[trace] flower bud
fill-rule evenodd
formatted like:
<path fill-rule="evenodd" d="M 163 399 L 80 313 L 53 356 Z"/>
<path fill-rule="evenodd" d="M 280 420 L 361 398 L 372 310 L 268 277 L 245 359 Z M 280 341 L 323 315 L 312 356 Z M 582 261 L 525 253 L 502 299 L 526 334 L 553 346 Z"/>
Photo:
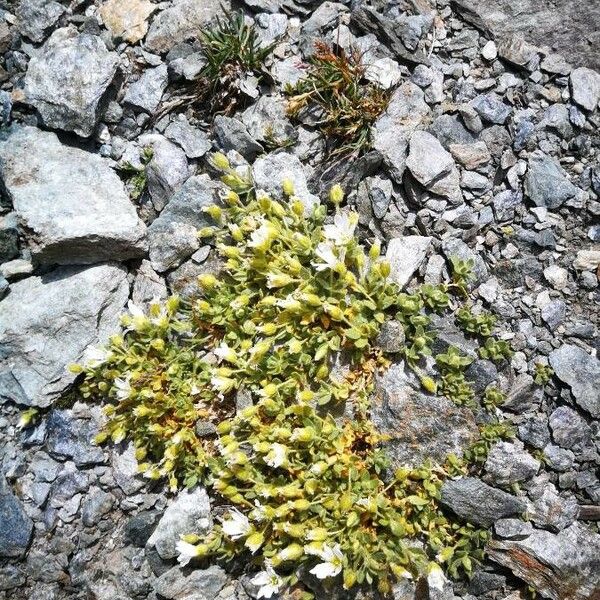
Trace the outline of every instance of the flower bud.
<path fill-rule="evenodd" d="M 198 281 L 200 285 L 204 289 L 208 290 L 215 287 L 217 283 L 217 279 L 214 275 L 209 273 L 205 273 L 198 276 Z"/>
<path fill-rule="evenodd" d="M 291 203 L 291 207 L 292 211 L 295 215 L 299 217 L 303 216 L 304 212 L 304 205 L 298 198 Z"/>
<path fill-rule="evenodd" d="M 204 213 L 205 212 L 207 213 L 216 221 L 220 221 L 222 217 L 222 210 L 219 206 L 215 205 L 211 205 L 202 209 Z"/>
<path fill-rule="evenodd" d="M 383 277 L 386 278 L 390 275 L 391 270 L 391 266 L 389 262 L 390 261 L 385 260 L 380 263 L 380 272 Z"/>
<path fill-rule="evenodd" d="M 279 562 L 290 561 L 294 561 L 298 559 L 303 556 L 304 552 L 303 548 L 298 544 L 293 543 L 288 546 L 284 549 L 279 552 L 275 557 Z"/>
<path fill-rule="evenodd" d="M 302 443 L 308 443 L 316 439 L 316 432 L 313 427 L 309 426 L 309 427 L 298 428 L 294 429 L 291 439 L 293 441 L 298 441 Z"/>
<path fill-rule="evenodd" d="M 372 261 L 373 260 L 377 259 L 380 255 L 381 249 L 381 244 L 380 242 L 377 238 L 369 250 L 369 257 Z"/>
<path fill-rule="evenodd" d="M 430 377 L 426 376 L 424 376 L 420 378 L 420 380 L 421 384 L 425 390 L 433 394 L 437 392 L 437 385 L 434 379 Z"/>
<path fill-rule="evenodd" d="M 223 153 L 219 152 L 214 152 L 210 158 L 210 162 L 212 166 L 221 171 L 225 171 L 230 169 L 230 164 L 227 158 Z"/>
<path fill-rule="evenodd" d="M 294 184 L 292 180 L 288 178 L 287 178 L 283 180 L 282 184 L 282 188 L 285 195 L 289 197 L 293 195 L 294 193 Z"/>
<path fill-rule="evenodd" d="M 342 188 L 339 184 L 335 184 L 330 190 L 329 194 L 329 198 L 332 203 L 337 206 L 340 205 L 344 198 L 344 193 Z"/>

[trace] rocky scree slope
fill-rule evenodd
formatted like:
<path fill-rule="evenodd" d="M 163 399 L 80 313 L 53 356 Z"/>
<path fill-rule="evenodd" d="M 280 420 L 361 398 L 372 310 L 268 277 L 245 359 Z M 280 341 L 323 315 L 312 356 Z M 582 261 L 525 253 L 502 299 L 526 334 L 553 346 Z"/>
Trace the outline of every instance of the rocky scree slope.
<path fill-rule="evenodd" d="M 171 292 L 194 295 L 197 275 L 219 269 L 211 248 L 200 243 L 194 232 L 204 225 L 201 207 L 212 202 L 216 191 L 205 177 L 207 152 L 221 148 L 237 164 L 252 163 L 257 186 L 276 193 L 282 177 L 293 179 L 298 194 L 309 197 L 341 182 L 360 217 L 363 234 L 383 240 L 396 282 L 407 287 L 417 278 L 434 283 L 443 278 L 450 255 L 474 259 L 477 279 L 472 293 L 477 303 L 495 312 L 505 325 L 504 336 L 516 351 L 510 365 L 499 373 L 489 361 L 475 360 L 470 373 L 479 391 L 497 376 L 509 398 L 501 410 L 517 431 L 515 439 L 492 447 L 482 477 L 457 480 L 444 490 L 444 502 L 455 514 L 494 530 L 488 561 L 469 581 L 423 589 L 408 582 L 393 591 L 397 600 L 415 597 L 518 600 L 530 585 L 552 600 L 597 598 L 600 594 L 599 467 L 600 365 L 598 358 L 598 280 L 600 264 L 599 74 L 597 57 L 584 38 L 597 39 L 598 20 L 592 4 L 575 52 L 560 41 L 535 32 L 524 40 L 516 30 L 530 13 L 528 2 L 514 15 L 502 1 L 475 7 L 466 1 L 314 2 L 307 0 L 247 0 L 242 4 L 266 44 L 278 41 L 267 66 L 274 82 L 251 91 L 256 97 L 246 109 L 204 124 L 188 112 L 153 118 L 180 85 L 196 77 L 204 62 L 197 36 L 221 10 L 219 1 L 75 0 L 23 0 L 0 5 L 0 180 L 0 405 L 0 599 L 243 599 L 257 597 L 247 577 L 236 577 L 215 566 L 188 572 L 175 565 L 174 544 L 180 533 L 211 527 L 211 506 L 203 488 L 173 496 L 139 479 L 132 447 L 100 448 L 90 443 L 102 420 L 99 406 L 63 400 L 74 380 L 65 368 L 118 329 L 118 318 L 130 297 L 140 307 Z M 319 39 L 362 50 L 370 79 L 393 89 L 390 105 L 372 128 L 372 150 L 360 158 L 348 158 L 328 170 L 324 143 L 310 114 L 293 124 L 287 116 L 282 87 L 303 77 L 303 65 Z M 407 434 L 395 447 L 393 459 L 404 461 L 415 435 L 428 442 L 424 451 L 433 456 L 447 447 L 452 407 L 428 411 L 399 363 L 381 381 L 381 395 L 415 406 L 415 420 L 402 424 L 400 411 L 382 415 L 382 424 Z M 469 342 L 450 321 L 437 323 L 439 339 L 469 353 Z M 35 427 L 17 430 L 18 414 L 29 406 L 47 411 Z M 534 362 L 541 360 L 551 365 L 555 375 L 543 390 L 533 384 Z M 144 173 L 141 195 L 134 177 L 122 177 L 130 166 Z M 528 523 L 513 517 L 525 507 Z"/>

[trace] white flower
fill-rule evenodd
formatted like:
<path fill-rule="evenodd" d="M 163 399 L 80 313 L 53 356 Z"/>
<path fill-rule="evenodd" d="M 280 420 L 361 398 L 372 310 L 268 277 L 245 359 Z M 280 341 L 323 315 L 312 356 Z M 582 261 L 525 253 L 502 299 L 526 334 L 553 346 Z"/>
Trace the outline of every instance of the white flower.
<path fill-rule="evenodd" d="M 230 391 L 234 386 L 235 380 L 225 377 L 220 376 L 216 376 L 211 378 L 211 385 L 218 391 L 222 393 L 226 393 Z"/>
<path fill-rule="evenodd" d="M 358 216 L 356 212 L 342 213 L 338 212 L 334 217 L 334 224 L 326 225 L 324 227 L 324 234 L 327 239 L 333 241 L 336 245 L 343 246 L 349 243 L 353 238 L 355 229 L 358 222 Z"/>
<path fill-rule="evenodd" d="M 139 307 L 131 300 L 129 300 L 127 304 L 128 309 L 132 317 L 136 318 L 137 317 L 145 318 L 145 314 L 143 310 Z"/>
<path fill-rule="evenodd" d="M 337 544 L 332 547 L 323 544 L 322 550 L 317 553 L 324 562 L 320 563 L 310 570 L 310 573 L 314 575 L 319 579 L 334 577 L 340 573 L 342 569 L 342 564 L 344 556 L 339 545 Z"/>
<path fill-rule="evenodd" d="M 212 351 L 221 361 L 225 360 L 231 363 L 235 363 L 237 358 L 234 350 L 227 345 L 229 344 L 222 342 L 220 346 Z"/>
<path fill-rule="evenodd" d="M 280 467 L 284 463 L 286 459 L 287 451 L 287 447 L 279 443 L 273 443 L 270 452 L 264 457 L 265 463 L 271 467 L 276 468 Z"/>
<path fill-rule="evenodd" d="M 182 566 L 186 566 L 191 560 L 199 555 L 198 547 L 182 540 L 181 540 L 176 543 L 176 549 L 178 553 L 177 562 Z"/>
<path fill-rule="evenodd" d="M 281 578 L 276 573 L 269 562 L 265 562 L 265 570 L 257 574 L 251 581 L 252 584 L 260 587 L 257 594 L 257 598 L 271 598 L 273 595 L 278 593 L 283 582 Z"/>
<path fill-rule="evenodd" d="M 285 299 L 280 299 L 276 301 L 276 305 L 284 310 L 288 310 L 294 312 L 300 312 L 302 309 L 302 304 L 296 299 L 292 295 L 288 295 Z"/>
<path fill-rule="evenodd" d="M 250 512 L 250 516 L 252 520 L 260 522 L 266 520 L 266 510 L 264 506 L 260 502 L 257 498 L 254 501 L 256 508 Z"/>
<path fill-rule="evenodd" d="M 428 587 L 437 589 L 443 591 L 447 580 L 441 568 L 435 563 L 431 563 L 429 568 L 429 572 L 427 578 Z"/>
<path fill-rule="evenodd" d="M 94 367 L 98 366 L 106 361 L 110 357 L 111 353 L 107 350 L 102 348 L 94 347 L 89 347 L 84 351 L 83 361 L 87 366 Z"/>
<path fill-rule="evenodd" d="M 276 236 L 277 232 L 275 228 L 270 222 L 266 221 L 257 229 L 251 234 L 250 239 L 249 246 L 262 250 L 266 250 L 269 248 L 270 244 Z"/>
<path fill-rule="evenodd" d="M 123 378 L 116 378 L 114 381 L 114 385 L 116 388 L 116 395 L 119 400 L 124 400 L 130 397 L 132 390 L 130 383 L 130 374 L 128 374 Z"/>
<path fill-rule="evenodd" d="M 335 269 L 337 265 L 341 262 L 335 253 L 332 244 L 325 242 L 320 242 L 315 251 L 316 256 L 323 262 L 319 262 L 313 261 L 312 264 L 317 271 L 322 271 L 326 269 Z"/>
<path fill-rule="evenodd" d="M 252 528 L 247 517 L 237 510 L 235 510 L 227 514 L 227 518 L 222 520 L 222 528 L 224 533 L 233 540 L 236 540 L 247 535 L 251 530 Z"/>

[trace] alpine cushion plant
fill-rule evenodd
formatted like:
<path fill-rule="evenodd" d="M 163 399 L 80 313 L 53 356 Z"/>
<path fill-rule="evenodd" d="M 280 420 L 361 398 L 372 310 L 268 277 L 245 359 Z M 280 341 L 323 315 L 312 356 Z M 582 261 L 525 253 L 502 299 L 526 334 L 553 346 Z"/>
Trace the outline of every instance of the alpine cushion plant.
<path fill-rule="evenodd" d="M 86 366 L 74 368 L 85 373 L 80 389 L 85 397 L 106 399 L 107 425 L 96 441 L 132 439 L 141 472 L 150 479 L 168 478 L 171 489 L 204 483 L 226 507 L 223 518 L 206 537 L 184 536 L 178 546 L 181 565 L 210 555 L 226 562 L 243 553 L 259 571 L 253 578 L 264 598 L 296 583 L 303 572 L 328 582 L 340 578 L 346 588 L 374 583 L 385 594 L 395 580 L 430 573 L 439 579 L 438 562 L 453 576 L 471 571 L 474 560 L 480 559 L 487 533 L 445 515 L 438 502 L 443 480 L 466 472 L 469 462 L 449 455 L 446 463 L 390 471 L 384 440 L 368 418 L 374 375 L 390 363 L 375 342 L 382 324 L 391 317 L 403 325 L 406 341 L 401 354 L 428 392 L 446 394 L 458 403 L 476 400 L 463 371 L 469 360 L 453 348 L 429 362 L 434 334 L 429 328 L 432 314 L 466 306 L 469 267 L 456 260 L 452 283 L 419 286 L 411 293 L 401 293 L 388 279 L 390 269 L 375 241 L 367 252 L 356 238 L 357 214 L 340 207 L 344 195 L 339 187 L 332 188 L 329 199 L 335 214 L 328 216 L 326 203 L 309 209 L 296 196 L 291 181 L 283 181 L 283 200 L 277 200 L 254 188 L 251 173 L 231 167 L 224 154 L 211 157 L 225 184 L 219 203 L 205 209 L 214 223 L 197 234 L 212 242 L 224 262 L 219 273 L 200 275 L 201 296 L 187 301 L 173 296 L 164 305 L 154 301 L 146 314 L 132 304 L 123 319 L 124 334 L 114 336 L 106 349 L 94 352 Z M 480 403 L 490 411 L 481 443 L 465 456 L 478 465 L 493 441 L 508 434 L 493 412 L 502 396 L 491 390 Z M 477 323 L 476 334 L 489 334 L 492 323 Z M 241 394 L 253 400 L 251 406 L 235 407 Z M 462 312 L 458 322 L 472 322 Z"/>

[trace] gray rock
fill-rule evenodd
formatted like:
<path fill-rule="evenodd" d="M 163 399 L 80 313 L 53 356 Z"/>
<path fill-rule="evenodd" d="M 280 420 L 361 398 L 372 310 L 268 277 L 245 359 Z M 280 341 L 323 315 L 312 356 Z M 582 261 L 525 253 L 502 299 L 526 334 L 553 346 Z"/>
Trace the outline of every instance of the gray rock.
<path fill-rule="evenodd" d="M 467 169 L 472 170 L 490 163 L 491 156 L 485 142 L 476 142 L 471 144 L 450 144 L 449 149 L 451 154 L 461 165 Z"/>
<path fill-rule="evenodd" d="M 124 102 L 152 114 L 158 108 L 160 101 L 168 83 L 168 76 L 167 67 L 164 63 L 158 66 L 144 71 L 138 80 L 132 83 L 128 88 L 124 97 Z"/>
<path fill-rule="evenodd" d="M 576 195 L 578 190 L 568 179 L 559 164 L 553 159 L 540 151 L 536 151 L 529 156 L 529 167 L 525 179 L 525 193 L 536 206 L 544 206 L 550 209 L 558 208 L 565 202 Z"/>
<path fill-rule="evenodd" d="M 478 438 L 479 433 L 471 411 L 463 407 L 459 407 L 446 398 L 428 395 L 419 390 L 419 383 L 411 381 L 402 364 L 394 364 L 376 382 L 376 394 L 372 401 L 371 418 L 379 430 L 391 436 L 386 445 L 390 458 L 395 466 L 420 464 L 425 460 L 429 459 L 442 464 L 449 453 L 459 455 Z"/>
<path fill-rule="evenodd" d="M 124 538 L 126 542 L 142 549 L 146 544 L 148 539 L 153 532 L 158 522 L 160 514 L 153 509 L 152 511 L 143 511 L 130 518 L 124 529 Z"/>
<path fill-rule="evenodd" d="M 375 343 L 385 352 L 394 353 L 399 352 L 403 349 L 405 340 L 404 328 L 400 322 L 393 320 L 386 320 L 382 325 L 378 336 Z"/>
<path fill-rule="evenodd" d="M 154 271 L 150 262 L 144 259 L 138 269 L 134 282 L 132 293 L 132 301 L 138 306 L 145 308 L 150 302 L 158 300 L 161 301 L 167 299 L 168 293 L 165 282 L 162 277 Z"/>
<path fill-rule="evenodd" d="M 553 331 L 563 322 L 566 316 L 566 305 L 564 301 L 556 299 L 550 302 L 541 308 L 541 318 L 547 325 Z"/>
<path fill-rule="evenodd" d="M 523 196 L 521 192 L 517 190 L 505 190 L 495 195 L 492 202 L 493 207 L 496 218 L 499 222 L 509 221 L 513 219 L 515 214 L 515 208 L 522 204 L 523 200 Z"/>
<path fill-rule="evenodd" d="M 502 125 L 504 124 L 512 112 L 512 108 L 502 102 L 500 98 L 496 94 L 490 93 L 491 94 L 480 95 L 475 98 L 471 103 L 472 106 L 482 119 L 487 122 Z"/>
<path fill-rule="evenodd" d="M 14 496 L 7 483 L 3 474 L 0 475 L 0 557 L 19 558 L 24 556 L 29 545 L 33 530 L 33 522 L 26 513 L 20 501 Z"/>
<path fill-rule="evenodd" d="M 401 184 L 403 175 L 406 165 L 408 142 L 412 133 L 423 121 L 429 112 L 429 108 L 424 99 L 423 91 L 411 82 L 406 82 L 397 88 L 394 92 L 385 113 L 377 120 L 372 129 L 373 143 L 373 148 L 381 153 L 385 164 L 390 176 L 396 183 Z"/>
<path fill-rule="evenodd" d="M 466 243 L 459 239 L 455 238 L 450 238 L 442 241 L 442 249 L 444 254 L 449 261 L 451 257 L 456 257 L 462 260 L 474 260 L 474 265 L 473 267 L 474 283 L 476 285 L 488 279 L 488 271 L 486 263 L 479 254 L 470 249 Z"/>
<path fill-rule="evenodd" d="M 59 268 L 43 276 L 36 276 L 14 283 L 0 305 L 0 398 L 21 404 L 45 407 L 61 396 L 76 377 L 65 369 L 68 364 L 79 361 L 88 346 L 102 344 L 115 330 L 129 294 L 126 270 L 119 266 L 108 264 L 85 268 L 67 267 Z"/>
<path fill-rule="evenodd" d="M 498 519 L 494 524 L 494 531 L 499 538 L 515 540 L 524 539 L 533 533 L 533 527 L 530 522 L 514 518 Z"/>
<path fill-rule="evenodd" d="M 135 457 L 135 450 L 132 444 L 129 444 L 126 449 L 122 452 L 115 450 L 112 457 L 112 468 L 115 481 L 121 490 L 127 495 L 133 495 L 145 486 L 144 480 L 139 476 L 138 463 Z"/>
<path fill-rule="evenodd" d="M 160 215 L 150 226 L 148 230 L 150 260 L 154 269 L 160 273 L 180 265 L 182 261 L 191 256 L 200 247 L 197 233 L 200 228 L 213 224 L 212 218 L 202 209 L 218 202 L 217 190 L 221 187 L 210 180 L 207 175 L 194 176 L 187 180 L 166 206 Z"/>
<path fill-rule="evenodd" d="M 184 151 L 161 135 L 155 134 L 140 136 L 139 141 L 142 146 L 152 148 L 153 154 L 151 159 L 146 168 L 148 190 L 154 207 L 158 211 L 162 211 L 165 206 L 172 196 L 190 176 L 190 169 Z"/>
<path fill-rule="evenodd" d="M 535 448 L 541 449 L 545 447 L 551 440 L 550 432 L 548 428 L 548 422 L 545 416 L 540 416 L 534 415 L 524 419 L 522 423 L 518 427 L 518 438 Z"/>
<path fill-rule="evenodd" d="M 82 504 L 82 522 L 87 527 L 91 527 L 97 524 L 103 516 L 110 512 L 113 506 L 115 499 L 113 495 L 100 489 L 96 488 L 91 491 L 91 493 L 86 496 Z"/>
<path fill-rule="evenodd" d="M 503 487 L 510 486 L 515 483 L 526 481 L 536 475 L 541 465 L 540 461 L 535 459 L 523 448 L 523 444 L 518 443 L 498 442 L 490 450 L 485 464 L 486 476 L 486 481 L 493 485 L 497 485 Z"/>
<path fill-rule="evenodd" d="M 194 533 L 201 535 L 206 534 L 211 527 L 210 506 L 209 498 L 204 488 L 198 487 L 193 490 L 182 490 L 167 508 L 154 531 L 148 540 L 147 546 L 154 547 L 162 559 L 167 560 L 177 557 L 176 544 L 180 540 L 180 535 Z"/>
<path fill-rule="evenodd" d="M 19 255 L 19 237 L 17 217 L 17 213 L 13 212 L 4 216 L 0 216 L 0 263 L 8 261 Z"/>
<path fill-rule="evenodd" d="M 542 493 L 533 503 L 528 513 L 535 524 L 539 527 L 549 529 L 553 531 L 560 531 L 571 525 L 576 521 L 579 514 L 579 506 L 575 497 L 571 496 L 562 497 L 558 495 L 554 486 L 550 484 L 545 487 Z"/>
<path fill-rule="evenodd" d="M 575 448 L 588 445 L 591 441 L 592 433 L 590 428 L 583 418 L 574 410 L 565 406 L 560 406 L 553 411 L 549 418 L 549 422 L 554 442 L 563 448 Z"/>
<path fill-rule="evenodd" d="M 114 259 L 121 260 L 142 256 L 146 249 L 145 227 L 126 193 L 122 182 L 102 157 L 79 149 L 62 145 L 55 134 L 41 131 L 32 127 L 19 127 L 9 131 L 4 141 L 0 141 L 0 177 L 17 214 L 31 237 L 31 247 L 35 261 L 43 263 L 88 263 Z"/>
<path fill-rule="evenodd" d="M 452 144 L 470 144 L 476 142 L 477 138 L 471 131 L 481 131 L 482 127 L 481 120 L 475 111 L 469 105 L 461 105 L 459 111 L 469 130 L 463 124 L 458 116 L 445 114 L 440 116 L 435 119 L 428 129 L 440 142 L 444 148 L 448 150 Z"/>
<path fill-rule="evenodd" d="M 75 418 L 70 410 L 55 410 L 51 411 L 47 419 L 47 439 L 46 446 L 49 454 L 56 458 L 73 460 L 77 466 L 86 466 L 104 463 L 104 453 L 101 448 L 93 444 L 93 439 L 98 430 L 90 420 Z"/>
<path fill-rule="evenodd" d="M 237 119 L 218 114 L 213 121 L 213 132 L 221 149 L 227 152 L 231 150 L 238 151 L 247 161 L 253 162 L 256 156 L 264 151 L 263 146 L 254 139 L 249 133 L 245 125 Z"/>
<path fill-rule="evenodd" d="M 600 361 L 577 346 L 564 344 L 559 348 L 551 352 L 549 358 L 551 366 L 559 379 L 570 386 L 574 397 L 578 405 L 587 411 L 595 418 L 600 417 Z"/>
<path fill-rule="evenodd" d="M 570 139 L 573 135 L 573 129 L 570 122 L 568 108 L 563 104 L 553 104 L 544 111 L 543 117 L 539 124 L 539 128 L 544 128 L 555 131 L 562 137 L 565 139 Z"/>
<path fill-rule="evenodd" d="M 598 566 L 598 556 L 600 556 L 600 535 L 591 531 L 582 524 L 575 523 L 569 527 L 555 534 L 542 530 L 536 530 L 524 540 L 499 541 L 494 540 L 489 544 L 488 555 L 491 559 L 508 568 L 518 577 L 532 586 L 544 597 L 553 600 L 592 600 L 600 588 L 600 570 Z"/>
<path fill-rule="evenodd" d="M 432 243 L 432 238 L 424 236 L 407 236 L 400 238 L 394 238 L 389 241 L 385 259 L 390 263 L 391 268 L 389 277 L 391 281 L 397 284 L 401 289 L 405 287 L 412 277 L 422 264 Z"/>
<path fill-rule="evenodd" d="M 453 204 L 459 204 L 463 201 L 458 170 L 451 154 L 445 150 L 437 139 L 429 133 L 422 131 L 415 131 L 410 139 L 410 147 L 408 156 L 406 160 L 406 166 L 418 182 L 422 184 L 426 189 L 449 200 Z"/>
<path fill-rule="evenodd" d="M 252 139 L 268 147 L 287 145 L 296 141 L 298 134 L 288 118 L 286 111 L 286 101 L 278 96 L 261 96 L 257 101 L 242 113 L 241 119 Z"/>
<path fill-rule="evenodd" d="M 568 271 L 564 268 L 556 264 L 554 264 L 545 268 L 543 272 L 544 278 L 551 284 L 554 289 L 561 290 L 567 286 L 568 282 Z"/>
<path fill-rule="evenodd" d="M 572 97 L 577 104 L 590 111 L 594 110 L 598 105 L 600 101 L 600 73 L 591 69 L 585 67 L 581 67 L 572 71 L 570 75 L 570 82 Z"/>
<path fill-rule="evenodd" d="M 319 199 L 308 191 L 307 180 L 302 164 L 296 156 L 283 152 L 272 152 L 256 160 L 253 166 L 253 173 L 255 186 L 275 198 L 283 198 L 282 184 L 283 180 L 288 179 L 293 183 L 295 194 L 305 206 L 305 213 L 310 213 L 313 207 L 319 204 Z"/>
<path fill-rule="evenodd" d="M 469 356 L 475 360 L 477 357 L 477 344 L 474 340 L 466 338 L 463 332 L 455 323 L 454 318 L 444 315 L 439 315 L 431 314 L 431 326 L 435 334 L 435 338 L 432 344 L 433 353 L 437 354 L 445 352 L 449 347 L 453 346 L 460 350 L 461 353 Z"/>
<path fill-rule="evenodd" d="M 41 42 L 46 36 L 47 30 L 52 27 L 66 10 L 64 6 L 54 0 L 21 0 L 16 8 L 17 28 L 22 35 L 37 43 Z"/>
<path fill-rule="evenodd" d="M 544 462 L 553 470 L 561 472 L 566 472 L 572 467 L 575 461 L 575 454 L 571 451 L 549 443 L 544 449 Z"/>
<path fill-rule="evenodd" d="M 178 567 L 174 567 L 160 576 L 155 582 L 154 589 L 159 596 L 168 600 L 215 600 L 221 591 L 229 581 L 227 574 L 221 567 L 214 565 L 206 569 L 182 570 Z"/>
<path fill-rule="evenodd" d="M 173 120 L 165 130 L 165 137 L 179 145 L 183 150 L 188 158 L 193 159 L 201 158 L 209 151 L 212 145 L 208 135 L 199 129 L 190 125 L 184 116 L 180 115 L 177 119 Z"/>
<path fill-rule="evenodd" d="M 24 91 L 28 102 L 36 108 L 43 122 L 47 127 L 72 131 L 84 137 L 90 136 L 94 131 L 98 119 L 103 98 L 116 73 L 118 58 L 116 53 L 108 51 L 101 38 L 85 33 L 80 35 L 75 27 L 71 26 L 55 31 L 43 47 L 36 51 L 30 60 L 25 78 Z"/>
<path fill-rule="evenodd" d="M 489 527 L 500 518 L 512 516 L 521 513 L 525 510 L 525 503 L 520 499 L 503 491 L 496 489 L 473 477 L 465 477 L 460 479 L 446 481 L 442 486 L 440 502 L 460 517 L 468 521 L 484 527 Z"/>
<path fill-rule="evenodd" d="M 498 372 L 496 367 L 492 361 L 478 359 L 473 361 L 465 371 L 465 374 L 468 381 L 472 383 L 472 387 L 477 394 L 482 393 L 486 387 L 497 379 Z"/>
<path fill-rule="evenodd" d="M 0 265 L 0 275 L 8 281 L 18 280 L 32 273 L 34 269 L 31 261 L 22 259 L 13 259 L 15 260 L 8 261 Z"/>
<path fill-rule="evenodd" d="M 164 10 L 154 18 L 145 40 L 145 46 L 149 51 L 157 53 L 165 53 L 178 44 L 189 39 L 198 39 L 201 33 L 212 20 L 221 13 L 221 6 L 225 9 L 229 8 L 229 1 L 206 0 L 199 4 L 196 0 L 175 0 L 172 5 Z"/>

